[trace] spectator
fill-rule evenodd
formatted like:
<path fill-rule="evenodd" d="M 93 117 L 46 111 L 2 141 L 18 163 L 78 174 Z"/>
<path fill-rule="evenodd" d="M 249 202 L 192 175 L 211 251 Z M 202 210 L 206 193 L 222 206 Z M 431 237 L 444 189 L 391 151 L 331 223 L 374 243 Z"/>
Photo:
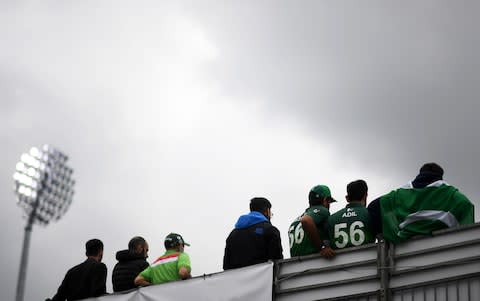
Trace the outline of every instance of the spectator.
<path fill-rule="evenodd" d="M 223 265 L 224 270 L 238 268 L 265 262 L 269 260 L 279 259 L 283 259 L 283 252 L 281 244 L 280 231 L 269 222 L 272 216 L 271 208 L 271 204 L 266 198 L 260 197 L 256 197 L 250 200 L 250 213 L 240 216 L 235 226 L 226 240 L 226 244 Z"/>
<path fill-rule="evenodd" d="M 375 232 L 382 233 L 385 239 L 395 243 L 403 241 L 415 235 L 430 235 L 432 231 L 467 224 L 474 223 L 474 206 L 459 190 L 443 181 L 444 170 L 437 163 L 426 163 L 420 169 L 419 173 L 414 180 L 403 187 L 395 190 L 373 201 L 368 207 L 370 214 L 375 226 Z"/>
<path fill-rule="evenodd" d="M 174 233 L 170 233 L 165 239 L 164 244 L 166 252 L 138 275 L 134 281 L 135 285 L 140 286 L 145 286 L 167 282 L 187 279 L 191 277 L 191 265 L 189 255 L 183 251 L 185 246 L 191 246 L 185 242 L 181 235 Z"/>
<path fill-rule="evenodd" d="M 365 244 L 375 242 L 375 236 L 372 234 L 370 220 L 368 212 L 366 208 L 366 202 L 368 191 L 367 183 L 363 180 L 358 180 L 352 182 L 347 185 L 347 192 L 346 199 L 348 203 L 346 208 L 339 210 L 328 218 L 328 226 L 331 245 L 334 249 L 341 249 L 347 247 L 359 246 Z"/>
<path fill-rule="evenodd" d="M 289 232 L 290 253 L 292 257 L 296 256 L 300 256 L 318 253 L 327 258 L 333 258 L 336 254 L 330 247 L 327 242 L 328 236 L 327 221 L 330 214 L 329 211 L 330 203 L 335 201 L 331 196 L 330 189 L 324 185 L 317 185 L 310 190 L 309 195 L 309 206 L 302 215 L 295 219 L 295 221 L 290 225 Z"/>
<path fill-rule="evenodd" d="M 116 258 L 118 261 L 113 270 L 112 277 L 113 291 L 116 292 L 128 290 L 135 288 L 134 280 L 137 275 L 149 266 L 148 262 L 145 260 L 148 256 L 148 244 L 145 239 L 139 236 L 135 236 L 129 241 L 128 250 L 121 250 L 116 253 Z"/>
<path fill-rule="evenodd" d="M 82 263 L 72 268 L 68 271 L 55 296 L 51 299 L 46 299 L 53 301 L 70 301 L 83 299 L 93 297 L 97 297 L 106 294 L 106 287 L 107 267 L 101 262 L 103 255 L 103 242 L 97 239 L 92 239 L 86 242 L 86 253 L 87 259 Z"/>

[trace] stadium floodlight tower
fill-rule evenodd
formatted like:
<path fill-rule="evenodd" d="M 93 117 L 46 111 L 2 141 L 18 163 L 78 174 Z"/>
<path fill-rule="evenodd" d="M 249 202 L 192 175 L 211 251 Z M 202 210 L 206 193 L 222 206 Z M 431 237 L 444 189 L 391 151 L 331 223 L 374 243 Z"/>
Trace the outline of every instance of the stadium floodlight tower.
<path fill-rule="evenodd" d="M 28 153 L 22 154 L 21 159 L 16 166 L 16 170 L 13 176 L 15 193 L 18 200 L 18 205 L 24 209 L 24 215 L 27 220 L 24 237 L 16 294 L 16 301 L 23 301 L 24 293 L 26 271 L 32 227 L 34 223 L 44 226 L 48 225 L 52 221 L 56 221 L 60 219 L 67 210 L 72 202 L 74 190 L 73 189 L 75 182 L 72 178 L 73 171 L 66 163 L 68 157 L 58 150 L 48 145 L 44 145 L 41 149 L 33 146 Z"/>

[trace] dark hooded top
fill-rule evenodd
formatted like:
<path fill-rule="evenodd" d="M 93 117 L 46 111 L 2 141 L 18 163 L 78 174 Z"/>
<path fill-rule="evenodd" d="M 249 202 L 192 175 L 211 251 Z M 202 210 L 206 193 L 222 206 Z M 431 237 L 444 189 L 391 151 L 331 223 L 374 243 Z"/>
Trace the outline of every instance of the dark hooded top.
<path fill-rule="evenodd" d="M 240 216 L 236 224 L 234 229 L 227 238 L 226 243 L 223 266 L 224 270 L 238 268 L 265 262 L 269 260 L 283 259 L 283 252 L 281 242 L 280 233 L 277 228 L 272 225 L 264 215 L 259 212 L 253 211 L 248 214 Z"/>
<path fill-rule="evenodd" d="M 149 266 L 148 262 L 146 260 L 142 254 L 138 254 L 131 252 L 128 250 L 121 250 L 116 253 L 116 258 L 118 261 L 113 270 L 112 277 L 113 291 L 116 292 L 128 290 L 138 287 L 134 284 L 134 280 L 137 275 Z"/>

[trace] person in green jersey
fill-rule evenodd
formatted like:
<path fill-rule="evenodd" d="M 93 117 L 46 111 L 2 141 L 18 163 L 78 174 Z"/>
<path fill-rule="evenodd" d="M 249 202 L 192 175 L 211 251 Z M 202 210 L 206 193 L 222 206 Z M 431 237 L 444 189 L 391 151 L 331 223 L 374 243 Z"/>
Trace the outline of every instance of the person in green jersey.
<path fill-rule="evenodd" d="M 474 223 L 474 206 L 466 196 L 455 187 L 450 185 L 443 180 L 444 169 L 438 164 L 433 162 L 429 163 L 425 163 L 420 169 L 419 173 L 415 179 L 406 185 L 383 196 L 377 202 L 377 217 L 379 211 L 381 215 L 376 224 L 381 224 L 382 232 L 385 239 L 394 243 L 398 243 L 406 240 L 413 236 L 420 235 L 430 235 L 433 231 L 442 229 L 455 227 Z"/>
<path fill-rule="evenodd" d="M 366 208 L 366 202 L 368 191 L 367 183 L 363 180 L 357 180 L 347 184 L 347 192 L 346 199 L 348 203 L 346 208 L 342 209 L 331 215 L 328 219 L 328 229 L 330 240 L 330 245 L 335 249 L 340 249 L 348 247 L 352 247 L 374 242 L 375 238 L 371 230 L 371 224 L 368 211 Z"/>
<path fill-rule="evenodd" d="M 324 244 L 328 237 L 328 233 L 326 227 L 327 220 L 330 214 L 329 211 L 330 203 L 335 201 L 331 196 L 330 189 L 324 185 L 317 185 L 310 190 L 308 198 L 309 198 L 309 206 L 302 215 L 295 219 L 295 220 L 290 226 L 288 231 L 290 247 L 290 253 L 292 257 L 296 256 L 300 256 L 318 253 L 327 258 L 332 258 L 335 256 L 335 252 L 328 245 Z"/>
<path fill-rule="evenodd" d="M 157 259 L 137 276 L 134 281 L 135 285 L 140 286 L 145 286 L 167 282 L 187 279 L 191 277 L 191 267 L 189 255 L 184 252 L 184 246 L 191 246 L 184 241 L 181 235 L 174 233 L 170 233 L 165 239 L 164 243 L 166 250 L 165 254 Z"/>

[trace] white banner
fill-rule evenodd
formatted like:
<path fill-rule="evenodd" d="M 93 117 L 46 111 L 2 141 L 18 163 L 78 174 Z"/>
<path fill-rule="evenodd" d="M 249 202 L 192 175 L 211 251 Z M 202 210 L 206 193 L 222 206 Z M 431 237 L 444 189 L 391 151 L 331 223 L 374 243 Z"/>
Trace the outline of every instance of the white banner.
<path fill-rule="evenodd" d="M 101 297 L 85 299 L 92 301 L 172 301 L 184 300 L 207 301 L 225 301 L 234 300 L 238 301 L 243 300 L 268 301 L 272 301 L 273 271 L 273 262 L 266 263 L 238 269 L 231 270 L 219 273 L 196 277 L 188 280 L 171 282 L 159 285 L 153 285 L 148 287 L 144 287 L 124 294 L 113 294 Z"/>

